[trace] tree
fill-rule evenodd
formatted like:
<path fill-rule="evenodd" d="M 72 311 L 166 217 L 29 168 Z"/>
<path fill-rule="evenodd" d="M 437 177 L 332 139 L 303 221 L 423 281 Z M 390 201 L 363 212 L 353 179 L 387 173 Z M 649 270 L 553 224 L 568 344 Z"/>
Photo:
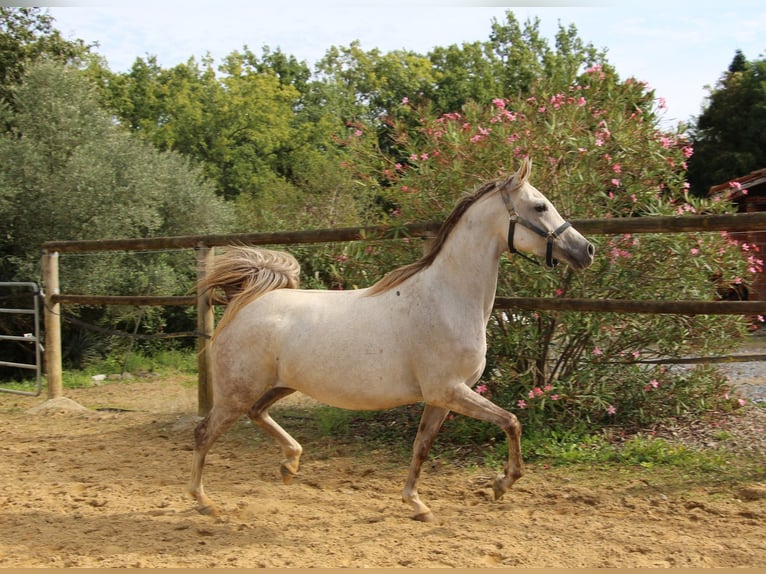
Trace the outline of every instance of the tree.
<path fill-rule="evenodd" d="M 766 60 L 747 61 L 739 49 L 728 69 L 721 77 L 714 88 L 710 88 L 705 107 L 690 131 L 694 143 L 695 155 L 690 159 L 688 176 L 693 193 L 703 198 L 712 186 L 726 182 L 766 166 Z"/>
<path fill-rule="evenodd" d="M 179 152 L 199 162 L 209 177 L 217 184 L 219 194 L 231 200 L 242 194 L 256 196 L 271 185 L 278 184 L 290 169 L 283 155 L 291 148 L 295 134 L 293 122 L 300 95 L 295 85 L 303 86 L 306 80 L 305 70 L 298 63 L 278 52 L 267 51 L 263 62 L 247 50 L 243 53 L 234 52 L 225 58 L 217 73 L 211 58 L 206 58 L 199 64 L 194 58 L 169 70 L 160 69 L 154 58 L 136 60 L 130 72 L 124 75 L 106 74 L 105 101 L 123 123 L 161 149 Z"/>
<path fill-rule="evenodd" d="M 0 137 L 0 203 L 5 207 L 0 225 L 0 274 L 7 280 L 29 281 L 38 278 L 41 244 L 47 240 L 120 238 L 222 232 L 231 228 L 230 211 L 201 173 L 190 161 L 172 152 L 160 153 L 150 145 L 115 125 L 110 115 L 100 108 L 94 88 L 77 69 L 46 61 L 30 65 L 22 83 L 12 93 L 16 113 L 7 115 L 12 129 Z M 91 294 L 185 294 L 195 278 L 193 259 L 174 252 L 138 255 L 118 253 L 88 257 L 62 265 L 60 281 L 68 292 Z M 125 320 L 125 310 L 112 309 L 102 316 L 89 310 L 90 316 L 116 325 Z M 144 324 L 160 328 L 164 320 L 160 308 L 146 313 Z"/>
<path fill-rule="evenodd" d="M 52 25 L 54 19 L 46 13 L 41 12 L 40 8 L 0 6 L 0 104 L 10 105 L 12 101 L 11 95 L 13 87 L 21 81 L 29 64 L 43 57 L 64 63 L 77 61 L 86 55 L 90 49 L 80 40 L 66 42 Z"/>
<path fill-rule="evenodd" d="M 511 173 L 520 158 L 530 156 L 534 164 L 532 180 L 568 218 L 651 216 L 731 212 L 733 206 L 723 201 L 701 201 L 688 195 L 684 165 L 692 150 L 682 133 L 660 131 L 652 92 L 632 78 L 622 82 L 610 68 L 595 64 L 575 76 L 568 86 L 553 91 L 548 76 L 530 83 L 527 91 L 514 98 L 497 98 L 489 104 L 468 102 L 459 112 L 441 113 L 422 105 L 412 115 L 420 120 L 417 131 L 405 122 L 392 121 L 392 133 L 409 160 L 401 164 L 377 147 L 377 132 L 348 135 L 348 144 L 353 150 L 351 166 L 363 185 L 376 189 L 388 207 L 388 219 L 393 225 L 443 219 L 462 193 L 503 172 Z M 690 373 L 643 365 L 636 361 L 698 353 L 713 354 L 727 350 L 737 332 L 744 333 L 744 321 L 729 317 L 679 317 L 532 312 L 496 312 L 490 324 L 486 388 L 538 431 L 555 424 L 570 429 L 593 423 L 641 424 L 682 413 L 697 413 L 715 403 L 726 405 L 724 379 L 709 368 Z M 716 299 L 715 275 L 732 284 L 749 281 L 754 263 L 747 260 L 743 247 L 722 234 L 692 233 L 683 235 L 657 235 L 594 237 L 598 253 L 593 267 L 579 275 L 564 269 L 549 272 L 515 257 L 503 264 L 498 287 L 500 295 L 651 299 Z M 396 247 L 365 252 L 344 264 L 349 283 L 371 267 L 391 268 L 394 261 L 420 256 L 418 246 L 402 242 Z"/>

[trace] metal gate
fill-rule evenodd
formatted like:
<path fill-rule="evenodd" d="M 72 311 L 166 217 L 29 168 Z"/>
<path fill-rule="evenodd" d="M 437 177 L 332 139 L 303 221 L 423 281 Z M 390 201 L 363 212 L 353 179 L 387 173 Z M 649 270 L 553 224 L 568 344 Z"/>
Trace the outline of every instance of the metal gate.
<path fill-rule="evenodd" d="M 40 336 L 40 317 L 39 308 L 40 290 L 37 284 L 32 282 L 0 282 L 0 289 L 7 288 L 26 288 L 31 291 L 20 296 L 4 297 L 0 296 L 0 300 L 5 299 L 11 300 L 23 297 L 31 297 L 32 301 L 31 307 L 21 308 L 0 308 L 0 314 L 20 314 L 33 316 L 33 332 L 19 335 L 0 335 L 0 344 L 4 341 L 14 341 L 28 343 L 34 345 L 34 354 L 35 360 L 34 364 L 0 361 L 0 366 L 4 366 L 32 370 L 36 371 L 36 392 L 13 389 L 0 388 L 0 392 L 34 396 L 40 396 L 42 387 L 42 354 L 43 348 Z"/>

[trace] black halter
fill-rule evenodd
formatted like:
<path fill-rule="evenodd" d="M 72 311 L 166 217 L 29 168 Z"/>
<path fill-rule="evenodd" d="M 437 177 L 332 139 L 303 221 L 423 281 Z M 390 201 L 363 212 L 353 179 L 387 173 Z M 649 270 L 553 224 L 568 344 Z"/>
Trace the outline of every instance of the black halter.
<path fill-rule="evenodd" d="M 546 239 L 547 244 L 546 251 L 546 258 L 545 262 L 547 267 L 554 268 L 558 265 L 558 260 L 553 258 L 553 249 L 554 241 L 567 229 L 571 226 L 570 222 L 566 221 L 554 231 L 547 232 L 534 224 L 514 214 L 510 218 L 508 237 L 508 245 L 509 249 L 512 254 L 517 254 L 534 263 L 539 264 L 537 261 L 515 249 L 514 244 L 514 238 L 515 224 L 518 223 L 542 237 Z"/>

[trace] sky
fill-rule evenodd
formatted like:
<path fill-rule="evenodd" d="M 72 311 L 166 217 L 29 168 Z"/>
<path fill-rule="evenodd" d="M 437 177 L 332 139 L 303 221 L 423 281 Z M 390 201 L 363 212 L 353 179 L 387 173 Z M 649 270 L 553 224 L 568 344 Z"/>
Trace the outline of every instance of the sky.
<path fill-rule="evenodd" d="M 434 47 L 488 40 L 493 19 L 503 22 L 509 9 L 521 23 L 539 17 L 541 32 L 551 45 L 558 26 L 574 24 L 582 40 L 607 51 L 607 60 L 615 66 L 621 78 L 634 77 L 647 83 L 666 104 L 662 122 L 673 124 L 699 115 L 709 86 L 713 86 L 729 66 L 738 48 L 750 60 L 761 59 L 766 51 L 766 2 L 745 0 L 642 0 L 638 3 L 618 0 L 547 0 L 520 2 L 496 0 L 221 0 L 72 0 L 32 3 L 47 8 L 64 37 L 99 44 L 94 50 L 103 56 L 113 72 L 127 71 L 138 57 L 156 56 L 159 65 L 166 68 L 210 53 L 217 63 L 230 53 L 246 46 L 258 55 L 264 45 L 281 51 L 313 66 L 331 46 L 347 46 L 357 39 L 364 50 L 411 50 L 424 55 Z M 3 6 L 19 4 L 0 1 Z"/>

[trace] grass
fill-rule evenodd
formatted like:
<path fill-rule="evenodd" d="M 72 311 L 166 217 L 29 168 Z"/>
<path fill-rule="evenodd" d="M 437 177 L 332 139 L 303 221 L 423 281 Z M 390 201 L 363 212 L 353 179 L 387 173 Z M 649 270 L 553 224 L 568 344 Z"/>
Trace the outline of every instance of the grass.
<path fill-rule="evenodd" d="M 162 376 L 191 375 L 189 384 L 196 384 L 197 366 L 196 354 L 185 351 L 170 350 L 155 353 L 151 356 L 147 356 L 140 353 L 132 353 L 127 357 L 111 357 L 92 362 L 82 370 L 65 370 L 63 374 L 64 388 L 86 388 L 94 386 L 96 382 L 93 377 L 99 375 L 119 379 L 123 372 L 131 374 L 151 374 Z M 13 390 L 32 391 L 36 390 L 36 381 L 32 378 L 18 381 L 0 381 L 0 387 Z M 45 383 L 43 383 L 43 393 L 45 388 Z"/>
<path fill-rule="evenodd" d="M 663 476 L 663 481 L 676 482 L 680 489 L 685 484 L 732 484 L 766 481 L 766 465 L 756 457 L 741 455 L 721 447 L 701 450 L 670 442 L 664 439 L 641 433 L 617 440 L 598 430 L 580 430 L 529 432 L 522 437 L 522 455 L 528 464 L 619 472 L 628 470 L 649 476 Z M 314 414 L 317 436 L 330 438 L 341 443 L 357 447 L 360 451 L 387 449 L 389 453 L 407 460 L 411 452 L 411 444 L 417 431 L 421 406 L 414 405 L 382 412 L 356 412 L 326 407 L 319 407 Z M 491 425 L 466 425 L 464 417 L 456 417 L 451 421 L 447 421 L 433 447 L 431 456 L 459 466 L 486 466 L 500 470 L 507 459 L 507 445 L 504 435 Z M 723 442 L 732 435 L 722 430 L 715 438 Z"/>

